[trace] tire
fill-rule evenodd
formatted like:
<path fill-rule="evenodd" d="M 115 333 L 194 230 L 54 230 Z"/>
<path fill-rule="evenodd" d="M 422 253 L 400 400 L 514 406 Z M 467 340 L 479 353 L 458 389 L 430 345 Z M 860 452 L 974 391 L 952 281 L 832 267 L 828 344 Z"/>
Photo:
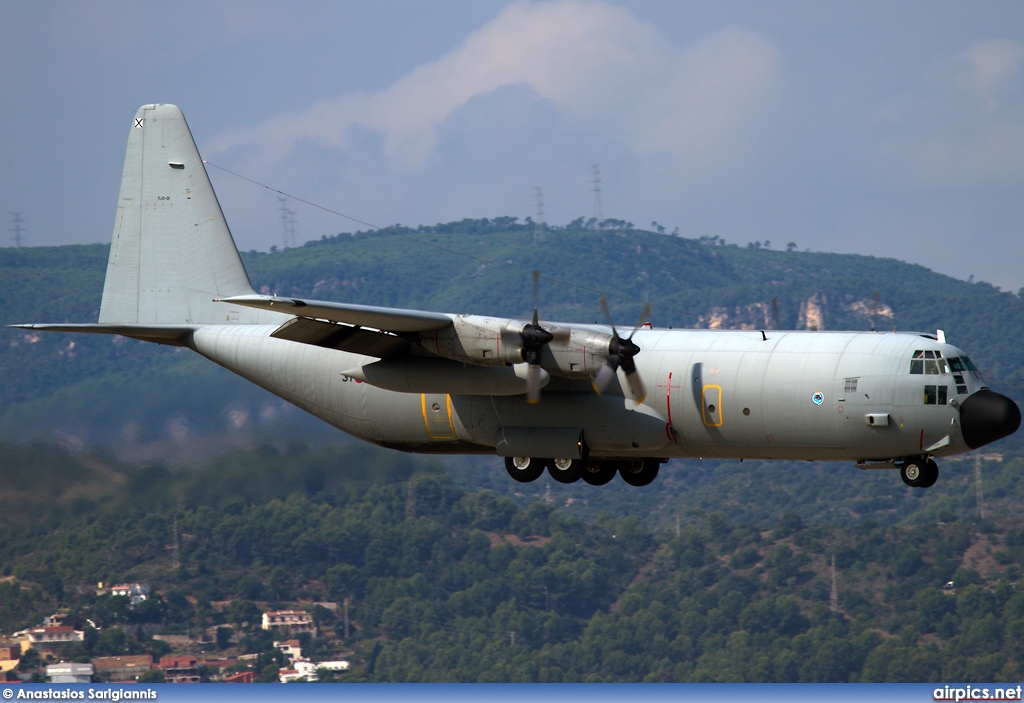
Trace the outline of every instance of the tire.
<path fill-rule="evenodd" d="M 583 475 L 586 465 L 585 461 L 577 459 L 566 459 L 556 458 L 547 462 L 548 474 L 556 481 L 563 484 L 569 484 L 577 482 Z"/>
<path fill-rule="evenodd" d="M 932 459 L 928 459 L 925 464 L 923 473 L 924 479 L 920 486 L 921 487 L 925 488 L 933 486 L 937 481 L 939 473 L 939 469 L 937 463 Z"/>
<path fill-rule="evenodd" d="M 592 462 L 588 464 L 583 472 L 583 480 L 589 485 L 599 486 L 604 485 L 613 480 L 617 472 L 617 467 L 615 463 L 605 462 Z"/>
<path fill-rule="evenodd" d="M 646 459 L 639 462 L 628 462 L 619 468 L 619 474 L 623 481 L 632 486 L 637 487 L 642 487 L 650 484 L 655 480 L 659 472 L 660 462 L 655 459 Z"/>
<path fill-rule="evenodd" d="M 528 457 L 505 457 L 505 466 L 508 473 L 515 481 L 522 483 L 528 483 L 533 481 L 540 477 L 545 468 L 545 461 Z"/>
<path fill-rule="evenodd" d="M 900 468 L 900 474 L 901 478 L 906 485 L 912 487 L 920 487 L 924 485 L 926 473 L 926 464 L 924 460 L 920 459 L 909 459 Z"/>

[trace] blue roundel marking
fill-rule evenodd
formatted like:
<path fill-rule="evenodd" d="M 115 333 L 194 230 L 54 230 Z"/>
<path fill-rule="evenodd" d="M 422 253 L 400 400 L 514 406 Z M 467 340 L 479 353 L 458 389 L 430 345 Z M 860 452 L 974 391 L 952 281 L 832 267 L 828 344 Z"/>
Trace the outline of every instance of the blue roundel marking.
<path fill-rule="evenodd" d="M 816 391 L 812 396 L 812 402 L 817 405 L 821 405 L 824 401 L 824 395 L 821 391 Z"/>

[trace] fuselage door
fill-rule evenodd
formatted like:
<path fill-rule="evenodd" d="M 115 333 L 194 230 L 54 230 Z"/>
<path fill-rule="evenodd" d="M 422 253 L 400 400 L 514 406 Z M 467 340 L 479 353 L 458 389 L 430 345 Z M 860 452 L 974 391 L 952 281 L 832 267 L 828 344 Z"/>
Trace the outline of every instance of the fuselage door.
<path fill-rule="evenodd" d="M 457 439 L 452 418 L 451 398 L 446 394 L 421 394 L 421 407 L 427 434 L 430 439 Z"/>
<path fill-rule="evenodd" d="M 704 385 L 702 389 L 702 417 L 704 425 L 711 427 L 720 427 L 723 422 L 723 417 L 721 404 L 722 398 L 722 388 L 718 385 Z"/>

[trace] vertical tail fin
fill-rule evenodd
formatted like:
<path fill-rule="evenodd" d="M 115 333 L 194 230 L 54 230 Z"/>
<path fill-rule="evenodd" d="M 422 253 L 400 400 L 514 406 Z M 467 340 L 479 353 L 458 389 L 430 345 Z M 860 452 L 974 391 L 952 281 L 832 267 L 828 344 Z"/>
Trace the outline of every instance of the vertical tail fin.
<path fill-rule="evenodd" d="M 179 108 L 172 105 L 145 105 L 137 111 L 129 136 L 99 319 L 102 324 L 194 324 L 256 321 L 256 312 L 216 303 L 212 299 L 254 293 L 191 133 Z"/>

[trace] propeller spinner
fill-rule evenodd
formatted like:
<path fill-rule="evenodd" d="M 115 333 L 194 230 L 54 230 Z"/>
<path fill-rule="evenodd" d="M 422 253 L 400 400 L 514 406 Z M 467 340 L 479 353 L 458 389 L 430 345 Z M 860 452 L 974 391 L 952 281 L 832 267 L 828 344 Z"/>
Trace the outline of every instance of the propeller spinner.
<path fill-rule="evenodd" d="M 613 337 L 609 343 L 609 352 L 605 363 L 591 381 L 597 394 L 602 394 L 620 367 L 625 371 L 627 383 L 634 400 L 638 403 L 642 402 L 646 396 L 646 388 L 636 368 L 634 358 L 641 350 L 631 339 L 649 315 L 651 306 L 647 302 L 635 326 L 629 336 L 625 338 L 620 336 L 612 321 L 605 297 L 603 295 L 600 300 L 601 308 L 612 329 Z"/>

